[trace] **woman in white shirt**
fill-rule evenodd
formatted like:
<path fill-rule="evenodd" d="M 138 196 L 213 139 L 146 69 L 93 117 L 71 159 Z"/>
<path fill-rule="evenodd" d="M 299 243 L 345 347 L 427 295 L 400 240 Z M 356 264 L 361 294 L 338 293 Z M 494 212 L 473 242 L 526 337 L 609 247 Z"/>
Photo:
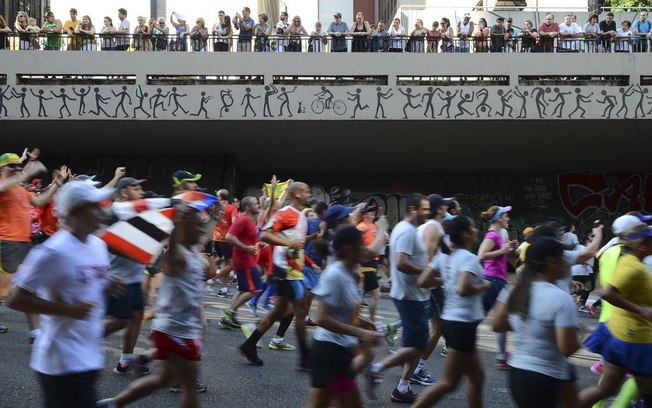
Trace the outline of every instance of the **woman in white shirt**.
<path fill-rule="evenodd" d="M 426 268 L 419 277 L 418 284 L 424 287 L 432 287 L 440 283 L 439 275 L 443 278 L 445 297 L 442 319 L 442 330 L 448 350 L 444 375 L 442 379 L 422 393 L 412 407 L 419 408 L 431 407 L 446 394 L 451 392 L 456 388 L 463 376 L 468 377 L 468 406 L 472 408 L 482 407 L 482 394 L 484 375 L 476 348 L 476 337 L 477 327 L 484 318 L 482 295 L 491 287 L 491 283 L 483 278 L 483 269 L 477 256 L 469 251 L 478 242 L 478 232 L 473 221 L 466 217 L 460 216 L 447 223 L 445 228 L 453 247 L 449 255 L 439 255 L 434 258 L 430 268 Z"/>
<path fill-rule="evenodd" d="M 575 304 L 570 294 L 556 286 L 555 282 L 563 278 L 567 272 L 567 264 L 564 258 L 564 245 L 554 237 L 536 237 L 528 248 L 524 267 L 515 286 L 509 295 L 506 306 L 493 308 L 496 313 L 493 323 L 493 330 L 498 332 L 515 331 L 516 349 L 510 361 L 510 384 L 513 397 L 518 407 L 539 408 L 554 408 L 560 403 L 563 383 L 575 382 L 574 370 L 566 358 L 578 350 L 581 345 L 579 335 L 579 322 Z"/>

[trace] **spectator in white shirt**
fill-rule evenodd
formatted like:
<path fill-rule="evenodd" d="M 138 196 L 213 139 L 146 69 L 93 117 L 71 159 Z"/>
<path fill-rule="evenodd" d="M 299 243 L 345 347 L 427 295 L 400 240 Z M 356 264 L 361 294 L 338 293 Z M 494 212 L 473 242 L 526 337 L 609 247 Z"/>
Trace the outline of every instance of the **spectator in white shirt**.
<path fill-rule="evenodd" d="M 565 39 L 561 42 L 560 51 L 565 52 L 579 52 L 579 42 L 577 38 L 582 35 L 582 30 L 576 23 L 572 22 L 572 15 L 567 15 L 564 20 L 564 24 L 559 25 L 560 38 Z"/>
<path fill-rule="evenodd" d="M 400 25 L 401 22 L 399 18 L 394 18 L 392 25 L 388 31 L 389 35 L 391 38 L 389 52 L 403 52 L 405 43 L 405 36 L 406 31 L 404 27 Z"/>
<path fill-rule="evenodd" d="M 631 21 L 626 20 L 621 23 L 621 28 L 616 31 L 615 52 L 631 52 L 631 43 L 633 34 L 631 30 Z"/>

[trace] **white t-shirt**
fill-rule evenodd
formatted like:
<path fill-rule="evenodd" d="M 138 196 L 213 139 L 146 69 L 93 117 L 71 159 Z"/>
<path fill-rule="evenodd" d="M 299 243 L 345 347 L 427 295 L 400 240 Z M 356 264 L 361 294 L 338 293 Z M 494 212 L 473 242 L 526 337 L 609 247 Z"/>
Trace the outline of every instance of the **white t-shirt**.
<path fill-rule="evenodd" d="M 91 302 L 95 304 L 85 319 L 81 320 L 60 316 L 40 314 L 41 333 L 36 339 L 33 347 L 30 366 L 36 371 L 48 375 L 62 375 L 104 369 L 104 353 L 100 346 L 104 335 L 105 293 L 108 282 L 109 257 L 107 245 L 97 237 L 90 235 L 85 243 L 81 241 L 64 229 L 58 231 L 46 242 L 32 249 L 12 280 L 15 285 L 35 294 L 42 299 L 66 303 Z"/>
<path fill-rule="evenodd" d="M 327 305 L 331 316 L 335 319 L 346 324 L 351 324 L 355 316 L 360 299 L 357 277 L 353 272 L 348 270 L 346 266 L 340 261 L 336 261 L 327 267 L 327 268 L 321 275 L 319 285 L 312 291 L 319 299 Z M 341 346 L 349 348 L 355 346 L 358 342 L 356 337 L 335 333 L 321 327 L 318 327 L 313 336 L 314 340 L 331 342 Z"/>
<path fill-rule="evenodd" d="M 510 323 L 515 335 L 515 351 L 510 361 L 510 366 L 520 369 L 540 373 L 561 380 L 569 380 L 571 371 L 570 364 L 565 356 L 558 350 L 555 335 L 555 327 L 567 328 L 572 327 L 579 328 L 579 322 L 576 307 L 570 295 L 552 284 L 535 280 L 532 284 L 530 296 L 530 309 L 527 319 L 523 320 L 519 315 L 513 314 L 509 316 Z"/>
<path fill-rule="evenodd" d="M 415 226 L 407 221 L 401 221 L 396 225 L 391 234 L 390 239 L 390 268 L 392 283 L 390 292 L 390 296 L 395 299 L 402 300 L 408 300 L 425 301 L 429 300 L 429 289 L 417 286 L 418 274 L 407 274 L 402 272 L 397 269 L 397 257 L 398 253 L 403 253 L 409 255 L 411 263 L 421 268 L 425 268 L 426 260 L 426 251 L 422 241 L 419 237 Z"/>
<path fill-rule="evenodd" d="M 582 33 L 582 29 L 575 23 L 571 23 L 569 26 L 564 23 L 559 25 L 559 30 L 560 34 L 569 33 L 577 34 Z M 561 45 L 561 48 L 567 50 L 575 50 L 573 51 L 579 50 L 579 43 L 578 38 L 570 38 L 568 39 L 564 38 Z"/>
<path fill-rule="evenodd" d="M 589 276 L 593 271 L 594 258 L 592 258 L 585 262 L 586 263 L 571 265 L 571 276 Z M 576 248 L 576 252 L 580 252 L 587 248 L 579 243 Z"/>
<path fill-rule="evenodd" d="M 128 45 L 129 43 L 129 38 L 128 36 L 130 32 L 130 25 L 129 21 L 126 19 L 122 21 L 121 21 L 117 29 L 119 34 L 124 34 L 122 35 L 118 35 L 117 37 L 116 44 L 119 45 Z"/>
<path fill-rule="evenodd" d="M 633 34 L 631 30 L 628 30 L 626 33 L 622 28 L 618 28 L 616 32 L 615 46 L 615 50 L 618 51 L 628 52 L 631 51 L 631 39 Z"/>
<path fill-rule="evenodd" d="M 473 284 L 480 284 L 484 278 L 483 269 L 477 256 L 467 250 L 457 248 L 448 256 L 442 254 L 433 259 L 431 266 L 440 273 L 444 281 L 444 290 L 445 298 L 442 319 L 447 321 L 476 322 L 484 319 L 484 313 L 481 293 L 464 297 L 460 296 L 457 291 L 459 278 L 464 273 L 470 273 L 474 275 L 472 280 Z"/>
<path fill-rule="evenodd" d="M 571 293 L 571 284 L 572 280 L 571 269 L 572 266 L 577 264 L 578 259 L 579 251 L 574 251 L 564 250 L 563 255 L 564 259 L 567 265 L 567 271 L 565 277 L 556 281 L 555 285 L 567 293 Z"/>
<path fill-rule="evenodd" d="M 396 36 L 391 38 L 390 43 L 390 48 L 399 49 L 397 48 L 403 49 L 406 40 L 404 36 L 406 35 L 406 31 L 403 26 L 399 25 L 398 28 L 391 26 L 388 31 L 390 36 Z"/>

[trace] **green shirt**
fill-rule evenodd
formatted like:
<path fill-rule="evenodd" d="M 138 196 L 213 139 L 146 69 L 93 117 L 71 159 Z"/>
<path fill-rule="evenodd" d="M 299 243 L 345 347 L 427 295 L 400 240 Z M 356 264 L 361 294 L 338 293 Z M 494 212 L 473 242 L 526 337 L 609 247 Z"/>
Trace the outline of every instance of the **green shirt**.
<path fill-rule="evenodd" d="M 62 44 L 61 37 L 61 33 L 55 32 L 57 25 L 56 21 L 51 23 L 46 21 L 43 26 L 44 28 L 48 29 L 48 31 L 52 30 L 53 32 L 47 34 L 44 42 L 44 46 L 49 48 L 56 49 L 60 49 Z"/>

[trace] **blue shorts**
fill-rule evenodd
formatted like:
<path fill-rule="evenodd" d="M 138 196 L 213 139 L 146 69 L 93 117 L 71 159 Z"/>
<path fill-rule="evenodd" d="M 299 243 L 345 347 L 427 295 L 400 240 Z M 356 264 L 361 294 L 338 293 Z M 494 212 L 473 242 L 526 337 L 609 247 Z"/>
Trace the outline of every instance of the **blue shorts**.
<path fill-rule="evenodd" d="M 238 291 L 243 292 L 260 292 L 262 288 L 263 283 L 261 278 L 259 269 L 257 267 L 254 267 L 243 270 L 236 270 L 236 274 L 238 285 Z"/>
<path fill-rule="evenodd" d="M 133 283 L 125 286 L 125 292 L 123 296 L 118 299 L 109 295 L 107 305 L 107 315 L 120 319 L 131 319 L 135 311 L 143 311 L 144 307 L 144 298 L 141 283 Z"/>
<path fill-rule="evenodd" d="M 299 301 L 305 298 L 305 288 L 302 281 L 298 280 L 278 280 L 276 283 L 276 295 L 282 297 L 286 297 L 291 302 Z"/>
<path fill-rule="evenodd" d="M 488 313 L 493 307 L 496 301 L 498 296 L 502 290 L 507 284 L 505 280 L 498 278 L 489 276 L 485 276 L 485 279 L 491 282 L 491 286 L 489 290 L 484 294 L 482 300 L 485 313 Z"/>
<path fill-rule="evenodd" d="M 429 330 L 428 321 L 430 317 L 430 300 L 422 301 L 404 300 L 392 299 L 398 311 L 403 324 L 402 346 L 424 350 L 428 347 L 429 335 Z"/>
<path fill-rule="evenodd" d="M 305 264 L 303 270 L 304 277 L 303 282 L 306 288 L 311 291 L 319 284 L 320 274 L 316 273 L 313 268 Z"/>

